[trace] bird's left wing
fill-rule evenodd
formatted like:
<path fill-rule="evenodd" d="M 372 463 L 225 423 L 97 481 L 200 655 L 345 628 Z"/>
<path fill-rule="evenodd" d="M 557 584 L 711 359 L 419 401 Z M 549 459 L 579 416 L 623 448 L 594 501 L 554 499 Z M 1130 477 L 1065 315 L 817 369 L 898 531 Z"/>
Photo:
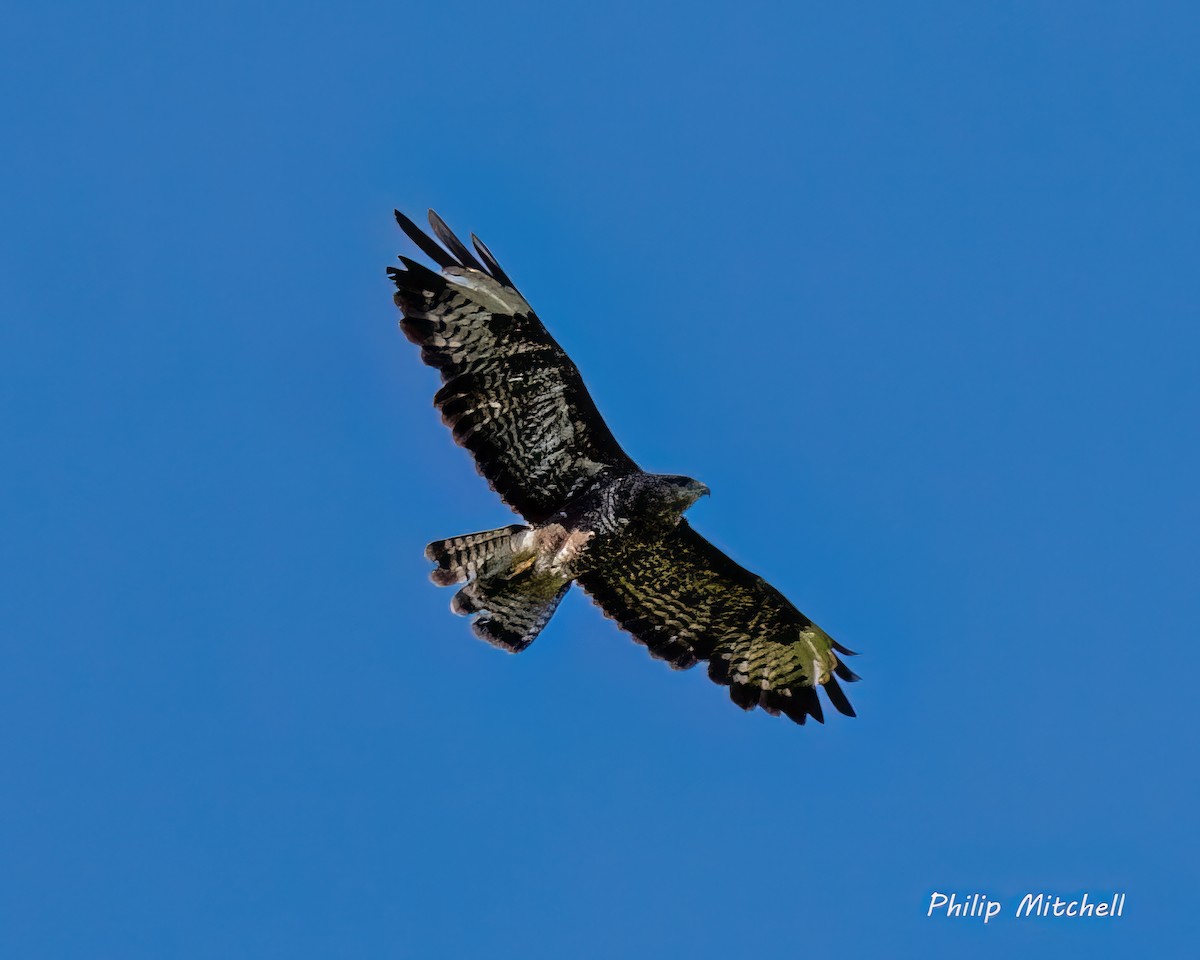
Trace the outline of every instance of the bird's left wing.
<path fill-rule="evenodd" d="M 431 210 L 430 224 L 444 248 L 397 211 L 396 220 L 412 241 L 441 268 L 439 273 L 403 256 L 404 269 L 388 268 L 397 289 L 395 299 L 403 314 L 401 329 L 420 348 L 423 360 L 440 371 L 444 384 L 433 399 L 458 443 L 471 451 L 478 469 L 495 491 L 530 522 L 542 522 L 602 475 L 615 477 L 638 469 L 615 440 L 592 400 L 575 365 L 550 335 L 484 244 L 472 235 L 473 254 Z"/>
<path fill-rule="evenodd" d="M 666 533 L 626 534 L 579 581 L 600 608 L 654 655 L 681 670 L 708 659 L 710 678 L 729 687 L 731 699 L 745 710 L 760 706 L 771 715 L 782 713 L 800 724 L 810 715 L 823 723 L 822 709 L 816 691 L 820 685 L 837 711 L 852 717 L 855 713 L 838 682 L 858 679 L 834 653 L 853 654 L 817 627 L 764 579 L 745 570 L 682 521 Z"/>

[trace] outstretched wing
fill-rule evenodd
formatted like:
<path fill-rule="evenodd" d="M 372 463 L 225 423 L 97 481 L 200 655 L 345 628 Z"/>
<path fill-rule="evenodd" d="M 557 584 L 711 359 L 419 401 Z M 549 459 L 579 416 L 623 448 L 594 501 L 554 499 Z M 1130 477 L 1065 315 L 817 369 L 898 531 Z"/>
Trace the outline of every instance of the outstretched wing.
<path fill-rule="evenodd" d="M 480 473 L 507 503 L 531 522 L 542 522 L 598 479 L 633 472 L 637 465 L 621 450 L 587 391 L 576 367 L 545 328 L 484 244 L 471 235 L 478 258 L 430 210 L 429 222 L 444 248 L 397 211 L 396 220 L 416 245 L 441 268 L 440 274 L 403 256 L 404 269 L 388 268 L 397 288 L 395 299 L 403 314 L 400 327 L 408 338 L 420 346 L 423 360 L 440 371 L 444 383 L 433 399 L 457 442 L 472 453 Z"/>
<path fill-rule="evenodd" d="M 578 579 L 600 608 L 654 655 L 681 670 L 708 659 L 710 678 L 729 687 L 731 699 L 745 710 L 757 706 L 774 715 L 781 713 L 802 724 L 808 715 L 824 722 L 816 687 L 823 686 L 833 706 L 848 717 L 855 714 L 837 679 L 851 682 L 859 679 L 833 653 L 852 654 L 817 627 L 765 580 L 745 570 L 682 521 L 665 533 L 624 536 L 606 552 L 596 568 Z"/>

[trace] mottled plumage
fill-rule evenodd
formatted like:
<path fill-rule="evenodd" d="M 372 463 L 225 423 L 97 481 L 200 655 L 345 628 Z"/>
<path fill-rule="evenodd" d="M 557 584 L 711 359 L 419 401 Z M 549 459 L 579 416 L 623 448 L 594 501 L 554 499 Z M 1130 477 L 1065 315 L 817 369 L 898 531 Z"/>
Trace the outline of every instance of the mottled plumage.
<path fill-rule="evenodd" d="M 429 223 L 442 246 L 397 211 L 397 221 L 416 246 L 440 268 L 439 273 L 403 256 L 404 269 L 390 268 L 405 335 L 421 347 L 422 360 L 439 370 L 444 384 L 433 399 L 456 441 L 470 451 L 488 484 L 528 522 L 429 544 L 425 555 L 437 565 L 431 578 L 440 585 L 463 584 L 451 602 L 454 612 L 473 616 L 473 632 L 494 645 L 515 652 L 527 648 L 548 621 L 572 583 L 578 581 L 605 613 L 659 658 L 682 670 L 707 660 L 710 678 L 730 687 L 731 700 L 747 710 L 757 706 L 803 724 L 808 716 L 824 720 L 816 688 L 823 687 L 832 705 L 843 714 L 855 715 L 837 680 L 858 680 L 836 654 L 850 655 L 763 579 L 742 568 L 693 530 L 681 515 L 708 488 L 689 478 L 645 473 L 624 453 L 602 419 L 577 370 L 482 243 L 472 235 L 473 254 L 431 210 Z"/>

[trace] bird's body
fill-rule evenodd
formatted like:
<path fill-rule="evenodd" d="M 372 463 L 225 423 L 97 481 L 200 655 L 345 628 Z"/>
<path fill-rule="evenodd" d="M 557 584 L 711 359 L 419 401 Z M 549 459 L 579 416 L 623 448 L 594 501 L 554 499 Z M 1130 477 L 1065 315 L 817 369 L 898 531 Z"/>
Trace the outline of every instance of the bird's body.
<path fill-rule="evenodd" d="M 527 522 L 429 544 L 425 554 L 437 564 L 431 578 L 440 585 L 464 583 L 451 604 L 455 613 L 474 615 L 473 632 L 494 645 L 515 652 L 525 649 L 544 627 L 573 582 L 578 582 L 605 612 L 657 656 L 682 669 L 707 659 L 711 678 L 730 687 L 732 700 L 748 710 L 756 705 L 803 723 L 807 716 L 823 719 L 816 689 L 822 686 L 839 712 L 854 714 L 836 679 L 857 680 L 834 652 L 851 653 L 831 639 L 762 578 L 751 574 L 693 531 L 681 516 L 708 488 L 689 478 L 644 472 L 616 443 L 586 390 L 577 369 L 547 331 L 485 246 L 472 236 L 478 258 L 431 211 L 430 222 L 444 249 L 398 212 L 397 220 L 415 244 L 441 267 L 440 274 L 402 256 L 406 269 L 391 269 L 405 334 L 422 348 L 423 360 L 440 371 L 444 382 L 434 401 L 458 443 L 471 452 L 482 475 Z"/>

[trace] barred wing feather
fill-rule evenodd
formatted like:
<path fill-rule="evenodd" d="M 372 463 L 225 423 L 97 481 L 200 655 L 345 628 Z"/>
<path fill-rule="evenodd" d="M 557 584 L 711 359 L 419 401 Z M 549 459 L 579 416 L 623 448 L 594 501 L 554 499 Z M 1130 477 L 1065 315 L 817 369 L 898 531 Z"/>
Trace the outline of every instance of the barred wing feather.
<path fill-rule="evenodd" d="M 835 654 L 853 655 L 808 619 L 764 579 L 744 569 L 683 522 L 665 532 L 629 533 L 614 544 L 604 562 L 578 579 L 600 608 L 654 655 L 681 670 L 708 659 L 710 678 L 729 687 L 731 699 L 746 710 L 759 706 L 772 715 L 782 713 L 801 724 L 810 716 L 823 723 L 822 708 L 815 689 L 823 687 L 832 705 L 842 714 L 855 715 L 837 679 L 850 682 L 858 679 Z"/>
<path fill-rule="evenodd" d="M 422 360 L 439 370 L 444 383 L 433 399 L 456 441 L 473 455 L 478 469 L 501 498 L 532 523 L 543 522 L 573 496 L 597 482 L 636 471 L 637 467 L 615 440 L 586 389 L 575 365 L 550 335 L 487 248 L 473 234 L 474 255 L 431 210 L 430 223 L 445 249 L 397 211 L 397 221 L 417 247 L 440 267 L 440 273 L 402 256 L 403 268 L 388 268 L 397 289 L 395 300 L 404 315 L 400 325 L 407 338 L 421 347 Z"/>

